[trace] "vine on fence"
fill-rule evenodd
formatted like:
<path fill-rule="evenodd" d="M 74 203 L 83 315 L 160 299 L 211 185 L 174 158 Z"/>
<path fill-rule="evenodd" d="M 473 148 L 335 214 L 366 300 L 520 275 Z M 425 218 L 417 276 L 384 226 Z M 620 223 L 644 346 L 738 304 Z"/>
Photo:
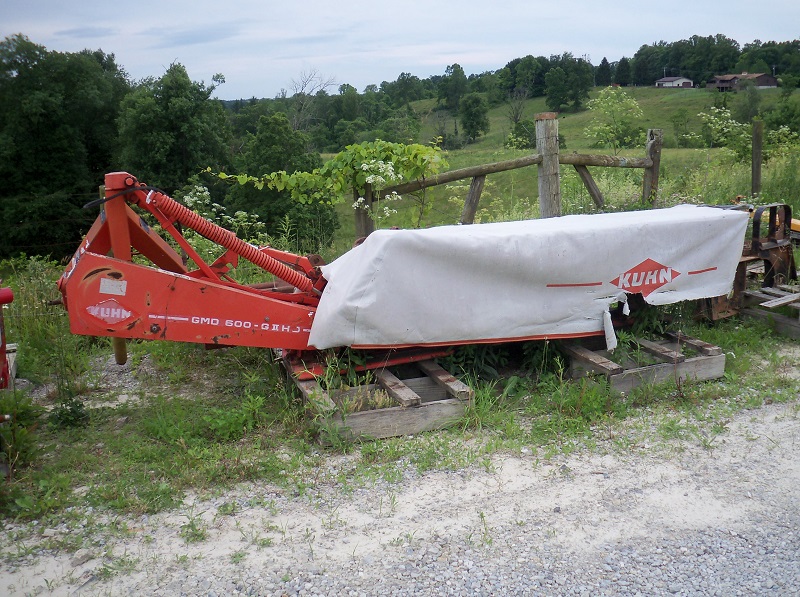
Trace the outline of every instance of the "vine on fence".
<path fill-rule="evenodd" d="M 349 146 L 321 167 L 309 172 L 299 172 L 289 173 L 281 171 L 255 176 L 220 172 L 216 174 L 221 180 L 230 180 L 242 185 L 251 184 L 260 189 L 266 188 L 290 192 L 293 199 L 304 204 L 316 202 L 334 204 L 364 196 L 369 185 L 375 182 L 375 175 L 382 176 L 385 183 L 391 182 L 382 175 L 391 170 L 393 182 L 412 181 L 438 173 L 446 164 L 440 148 L 436 145 L 404 144 L 378 140 Z M 212 173 L 211 167 L 205 171 Z"/>

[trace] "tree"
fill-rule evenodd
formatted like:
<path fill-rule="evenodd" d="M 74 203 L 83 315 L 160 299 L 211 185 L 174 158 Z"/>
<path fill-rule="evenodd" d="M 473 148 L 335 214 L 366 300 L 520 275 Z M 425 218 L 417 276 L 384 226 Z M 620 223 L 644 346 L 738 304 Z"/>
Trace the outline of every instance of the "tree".
<path fill-rule="evenodd" d="M 568 98 L 574 111 L 580 110 L 584 99 L 588 99 L 590 90 L 593 84 L 593 73 L 591 65 L 586 60 L 578 59 L 571 62 L 568 73 L 567 81 L 568 93 Z"/>
<path fill-rule="evenodd" d="M 232 187 L 226 203 L 229 212 L 240 210 L 257 214 L 271 236 L 277 236 L 286 232 L 282 227 L 286 219 L 292 225 L 291 234 L 300 251 L 318 251 L 321 246 L 327 246 L 338 224 L 338 218 L 332 206 L 320 203 L 306 205 L 293 200 L 288 190 L 279 190 L 266 187 L 261 189 L 248 185 Z M 256 134 L 250 136 L 238 165 L 239 169 L 251 175 L 259 175 L 281 171 L 289 173 L 310 171 L 322 165 L 319 155 L 308 152 L 309 139 L 305 133 L 293 130 L 289 120 L 283 113 L 267 116 L 262 116 L 259 120 Z"/>
<path fill-rule="evenodd" d="M 478 75 L 472 75 L 468 78 L 469 84 L 469 92 L 483 93 L 488 102 L 491 106 L 502 104 L 506 100 L 506 95 L 500 86 L 499 78 L 495 72 L 485 72 Z"/>
<path fill-rule="evenodd" d="M 596 147 L 612 147 L 614 155 L 618 154 L 620 148 L 634 146 L 640 142 L 642 135 L 642 129 L 636 125 L 636 121 L 642 117 L 642 111 L 638 103 L 622 89 L 618 87 L 607 87 L 601 91 L 597 97 L 589 102 L 587 106 L 592 114 L 592 119 L 585 131 L 586 136 L 594 140 Z"/>
<path fill-rule="evenodd" d="M 454 64 L 447 67 L 445 74 L 439 84 L 438 102 L 443 103 L 446 108 L 455 113 L 459 107 L 459 102 L 466 92 L 468 87 L 468 80 L 462 67 L 458 64 Z"/>
<path fill-rule="evenodd" d="M 215 77 L 215 84 L 207 87 L 202 83 L 193 82 L 182 65 L 176 63 L 171 65 L 160 79 L 146 79 L 123 101 L 119 124 L 120 139 L 119 141 L 121 166 L 142 180 L 158 186 L 170 193 L 186 185 L 191 176 L 207 166 L 222 169 L 228 162 L 227 142 L 230 135 L 228 125 L 221 102 L 209 98 L 217 85 L 225 80 L 219 75 Z"/>
<path fill-rule="evenodd" d="M 754 82 L 749 80 L 740 81 L 739 89 L 733 104 L 733 113 L 734 117 L 738 122 L 749 123 L 759 115 L 762 98 Z"/>
<path fill-rule="evenodd" d="M 676 111 L 670 119 L 672 124 L 676 138 L 678 147 L 687 147 L 689 144 L 688 118 L 689 114 L 687 108 L 681 108 Z"/>
<path fill-rule="evenodd" d="M 627 57 L 622 57 L 617 64 L 614 75 L 614 83 L 624 87 L 630 83 L 631 77 L 630 63 Z"/>
<path fill-rule="evenodd" d="M 611 85 L 612 81 L 612 71 L 611 66 L 606 57 L 603 57 L 600 64 L 597 68 L 595 74 L 595 85 L 598 86 L 603 87 Z"/>
<path fill-rule="evenodd" d="M 314 116 L 315 99 L 320 95 L 326 95 L 328 90 L 334 83 L 333 77 L 326 77 L 313 68 L 312 70 L 301 72 L 298 78 L 292 80 L 291 89 L 292 93 L 291 100 L 290 120 L 294 130 L 309 130 Z"/>
<path fill-rule="evenodd" d="M 520 60 L 516 69 L 516 80 L 515 91 L 524 91 L 530 97 L 536 87 L 537 79 L 541 74 L 541 64 L 533 56 L 529 55 Z"/>
<path fill-rule="evenodd" d="M 94 197 L 106 171 L 117 170 L 112 156 L 116 140 L 116 120 L 121 99 L 130 90 L 127 75 L 116 65 L 113 55 L 106 55 L 102 51 L 71 53 L 50 52 L 21 35 L 13 35 L 0 42 L 0 202 L 0 257 L 22 252 L 60 257 L 72 253 L 95 215 L 80 207 Z"/>
<path fill-rule="evenodd" d="M 781 102 L 788 101 L 800 83 L 800 76 L 784 75 L 779 79 L 780 87 L 780 98 Z"/>
<path fill-rule="evenodd" d="M 508 105 L 507 114 L 512 127 L 518 123 L 522 118 L 526 101 L 528 97 L 527 92 L 523 90 L 516 90 L 509 95 L 508 100 Z"/>
<path fill-rule="evenodd" d="M 488 133 L 490 129 L 488 114 L 489 109 L 486 101 L 481 95 L 473 93 L 464 96 L 459 105 L 459 115 L 462 127 L 469 142 L 476 140 L 482 134 Z"/>
<path fill-rule="evenodd" d="M 655 81 L 665 75 L 666 67 L 671 64 L 668 57 L 669 53 L 669 46 L 664 40 L 652 45 L 642 45 L 634 55 L 632 60 L 633 76 L 633 84 L 639 86 L 650 86 L 654 85 Z"/>
<path fill-rule="evenodd" d="M 394 84 L 393 92 L 391 95 L 395 107 L 405 106 L 411 102 L 421 99 L 423 95 L 423 89 L 419 78 L 407 72 L 401 72 Z"/>
<path fill-rule="evenodd" d="M 556 67 L 545 73 L 545 79 L 547 87 L 547 93 L 546 104 L 551 110 L 556 112 L 560 111 L 561 107 L 568 104 L 568 98 L 569 94 L 567 73 L 560 67 Z"/>

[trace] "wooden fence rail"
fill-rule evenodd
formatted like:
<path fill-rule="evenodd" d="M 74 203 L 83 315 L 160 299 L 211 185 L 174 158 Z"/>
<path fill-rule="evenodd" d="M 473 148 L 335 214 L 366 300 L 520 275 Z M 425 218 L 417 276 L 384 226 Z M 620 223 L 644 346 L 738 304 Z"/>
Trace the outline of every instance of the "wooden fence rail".
<path fill-rule="evenodd" d="M 644 203 L 653 203 L 657 195 L 663 133 L 661 129 L 648 129 L 644 158 L 589 154 L 560 153 L 558 145 L 558 121 L 556 112 L 535 115 L 538 153 L 513 159 L 454 170 L 373 192 L 367 188 L 368 206 L 392 193 L 405 194 L 444 184 L 466 179 L 472 179 L 460 220 L 461 224 L 473 224 L 475 216 L 487 175 L 536 165 L 538 171 L 540 212 L 543 217 L 560 216 L 561 212 L 559 165 L 574 166 L 598 209 L 604 207 L 604 199 L 587 166 L 603 167 L 636 168 L 644 170 L 642 199 Z M 365 210 L 359 209 L 356 213 L 356 233 L 359 238 L 365 236 L 374 230 L 374 224 Z"/>

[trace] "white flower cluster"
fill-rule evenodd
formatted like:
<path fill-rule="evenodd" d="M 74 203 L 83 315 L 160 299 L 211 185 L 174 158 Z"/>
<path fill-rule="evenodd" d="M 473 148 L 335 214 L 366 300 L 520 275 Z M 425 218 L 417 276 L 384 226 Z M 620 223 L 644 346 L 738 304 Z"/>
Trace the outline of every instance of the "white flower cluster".
<path fill-rule="evenodd" d="M 361 165 L 361 169 L 365 172 L 370 172 L 365 181 L 376 188 L 382 188 L 391 183 L 397 182 L 400 178 L 395 172 L 392 162 L 385 162 L 381 160 L 371 160 L 370 162 L 366 162 Z"/>

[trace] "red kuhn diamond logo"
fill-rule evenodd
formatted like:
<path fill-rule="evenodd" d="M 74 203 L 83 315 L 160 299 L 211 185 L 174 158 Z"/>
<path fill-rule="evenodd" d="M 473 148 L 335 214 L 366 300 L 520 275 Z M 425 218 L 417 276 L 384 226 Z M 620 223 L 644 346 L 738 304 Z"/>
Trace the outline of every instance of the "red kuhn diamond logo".
<path fill-rule="evenodd" d="M 133 313 L 123 307 L 114 299 L 109 299 L 95 305 L 89 306 L 86 309 L 89 314 L 103 321 L 108 324 L 117 324 L 126 320 L 132 317 Z"/>
<path fill-rule="evenodd" d="M 636 266 L 625 272 L 610 282 L 629 293 L 640 293 L 646 297 L 652 292 L 664 285 L 669 283 L 680 275 L 680 272 L 668 267 L 648 258 Z"/>

